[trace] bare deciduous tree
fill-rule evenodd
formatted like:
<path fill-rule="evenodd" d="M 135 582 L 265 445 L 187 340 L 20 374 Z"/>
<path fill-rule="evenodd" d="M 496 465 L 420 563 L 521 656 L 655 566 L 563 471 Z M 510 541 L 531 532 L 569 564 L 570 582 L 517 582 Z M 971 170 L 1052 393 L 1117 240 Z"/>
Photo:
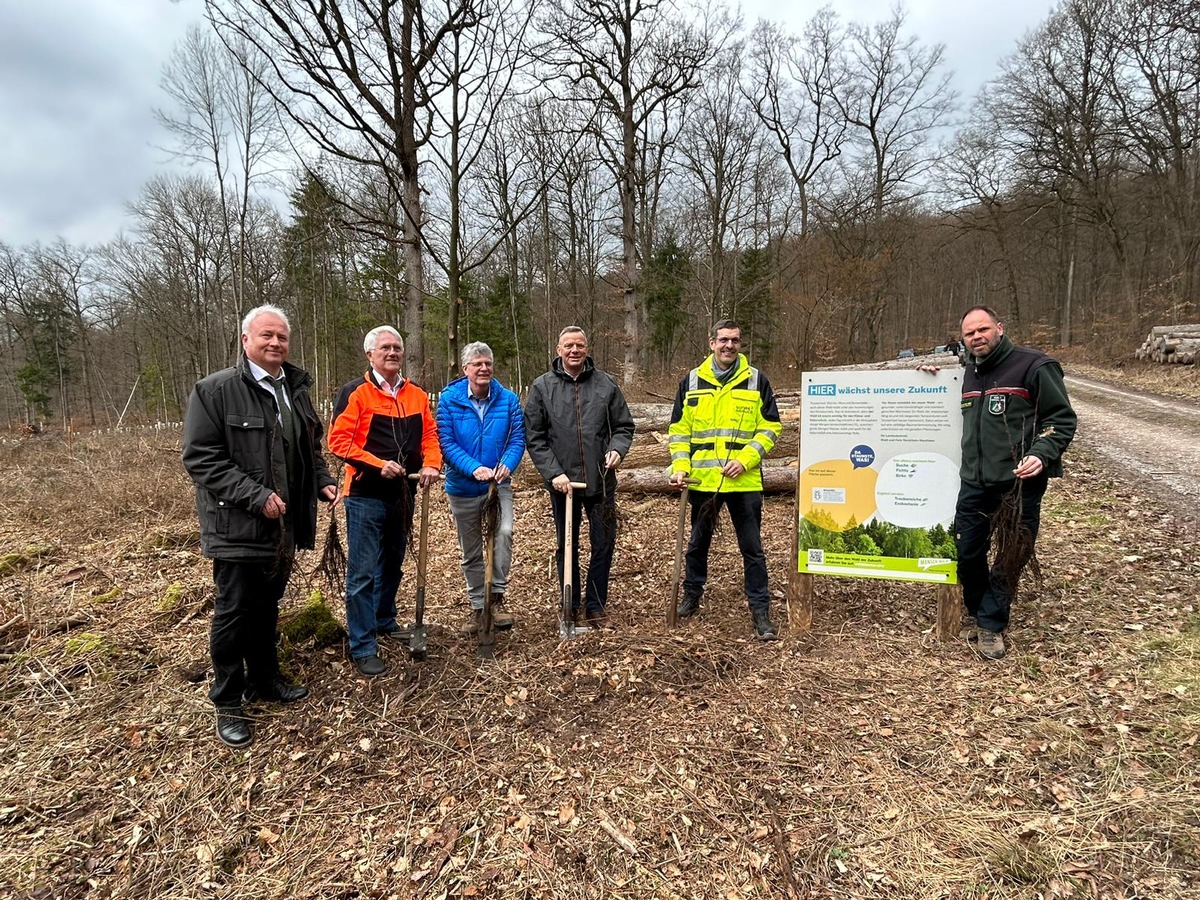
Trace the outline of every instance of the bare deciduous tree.
<path fill-rule="evenodd" d="M 222 219 L 224 248 L 235 270 L 232 286 L 234 307 L 241 310 L 265 299 L 261 296 L 246 298 L 248 237 L 254 183 L 270 175 L 272 161 L 287 149 L 286 137 L 270 93 L 262 86 L 271 83 L 271 71 L 265 59 L 251 45 L 237 39 L 224 46 L 212 33 L 192 25 L 166 65 L 159 84 L 174 106 L 155 110 L 156 117 L 179 141 L 171 151 L 185 159 L 210 166 L 218 189 Z"/>
<path fill-rule="evenodd" d="M 526 45 L 533 7 L 515 0 L 481 0 L 478 6 L 479 25 L 450 34 L 430 67 L 431 91 L 440 99 L 431 105 L 434 132 L 428 146 L 443 189 L 440 220 L 431 224 L 439 239 L 425 241 L 433 259 L 446 276 L 448 300 L 446 377 L 452 378 L 458 373 L 459 323 L 462 307 L 462 279 L 486 263 L 536 205 L 536 195 L 510 193 L 499 217 L 487 203 L 474 204 L 467 188 L 488 149 L 492 163 L 497 162 L 495 136 L 503 130 L 504 119 L 528 86 L 519 83 L 521 69 L 530 63 Z M 519 159 L 511 160 L 513 168 L 522 168 Z M 519 152 L 520 143 L 510 149 Z"/>
<path fill-rule="evenodd" d="M 734 302 L 736 258 L 738 250 L 745 245 L 740 238 L 750 230 L 745 226 L 752 213 L 751 195 L 754 169 L 762 163 L 762 142 L 757 132 L 757 121 L 750 106 L 741 94 L 742 44 L 734 44 L 727 48 L 714 63 L 709 77 L 693 99 L 680 144 L 683 168 L 697 195 L 698 239 L 702 239 L 707 249 L 704 267 L 707 271 L 707 319 L 713 322 L 721 316 L 723 305 Z"/>
<path fill-rule="evenodd" d="M 809 229 L 809 187 L 825 166 L 840 156 L 847 136 L 848 123 L 843 110 L 849 79 L 842 47 L 843 38 L 835 15 L 827 9 L 818 13 L 806 26 L 802 37 L 787 36 L 778 26 L 768 22 L 759 22 L 750 37 L 750 61 L 744 90 L 759 120 L 774 138 L 795 187 L 799 202 L 799 234 L 806 235 Z"/>
<path fill-rule="evenodd" d="M 552 41 L 543 58 L 551 72 L 559 73 L 571 99 L 591 104 L 599 113 L 594 125 L 604 159 L 615 178 L 620 203 L 624 321 L 624 380 L 630 384 L 639 374 L 640 325 L 644 317 L 643 300 L 639 290 L 639 242 L 644 224 L 638 222 L 639 183 L 639 136 L 668 103 L 699 86 L 701 72 L 717 48 L 707 22 L 680 16 L 671 0 L 549 0 L 549 10 L 540 23 Z"/>
<path fill-rule="evenodd" d="M 856 24 L 849 25 L 846 45 L 849 69 L 849 90 L 832 94 L 841 105 L 843 114 L 853 128 L 851 138 L 860 151 L 852 160 L 866 175 L 861 181 L 868 193 L 864 199 L 871 217 L 878 222 L 888 207 L 905 204 L 924 190 L 922 179 L 937 159 L 927 148 L 935 129 L 947 121 L 956 97 L 950 87 L 950 74 L 944 70 L 944 46 L 924 46 L 916 36 L 903 37 L 905 15 L 898 8 L 888 20 L 871 26 Z"/>
<path fill-rule="evenodd" d="M 1065 215 L 1056 236 L 1061 243 L 1068 282 L 1074 280 L 1079 224 L 1096 227 L 1115 255 L 1116 292 L 1136 319 L 1138 299 L 1129 278 L 1127 210 L 1120 201 L 1121 187 L 1128 166 L 1127 137 L 1119 126 L 1119 115 L 1111 93 L 1114 58 L 1107 22 L 1114 11 L 1113 0 L 1070 0 L 1053 13 L 1045 24 L 1022 39 L 985 99 L 991 117 L 999 126 L 1023 181 L 1057 198 Z"/>
<path fill-rule="evenodd" d="M 206 0 L 208 16 L 227 43 L 246 42 L 270 60 L 278 86 L 266 85 L 292 122 L 322 152 L 373 171 L 388 193 L 382 210 L 367 207 L 352 210 L 361 226 L 399 247 L 403 265 L 403 327 L 407 334 L 408 369 L 422 371 L 426 365 L 423 332 L 426 289 L 423 230 L 426 224 L 418 154 L 429 138 L 436 87 L 431 75 L 433 62 L 453 36 L 480 25 L 478 5 L 470 0 L 448 0 L 443 4 L 413 0 Z"/>

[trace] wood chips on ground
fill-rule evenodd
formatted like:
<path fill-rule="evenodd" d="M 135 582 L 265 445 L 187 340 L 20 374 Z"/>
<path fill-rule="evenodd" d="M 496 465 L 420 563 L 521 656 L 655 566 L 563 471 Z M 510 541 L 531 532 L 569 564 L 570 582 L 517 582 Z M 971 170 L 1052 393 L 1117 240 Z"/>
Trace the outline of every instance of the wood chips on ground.
<path fill-rule="evenodd" d="M 702 615 L 669 635 L 662 624 L 671 583 L 676 505 L 671 497 L 621 497 L 623 517 L 612 581 L 613 628 L 564 645 L 557 639 L 552 524 L 543 491 L 518 490 L 511 607 L 520 624 L 498 641 L 496 661 L 482 662 L 458 629 L 466 615 L 458 556 L 444 498 L 433 506 L 428 617 L 435 625 L 425 664 L 388 644 L 389 675 L 371 682 L 356 675 L 340 647 L 285 646 L 286 669 L 313 692 L 295 707 L 254 706 L 255 742 L 235 753 L 216 742 L 206 691 L 211 569 L 198 555 L 190 486 L 179 466 L 179 432 L 145 430 L 116 435 L 35 438 L 0 448 L 8 496 L 0 516 L 0 826 L 0 895 L 17 897 L 378 898 L 1197 897 L 1200 862 L 1200 632 L 1197 542 L 1079 447 L 1047 497 L 1039 552 L 1042 580 L 1025 583 L 1004 661 L 984 662 L 966 641 L 935 642 L 933 591 L 922 586 L 834 579 L 819 580 L 814 631 L 754 642 L 740 587 L 740 561 L 727 520 L 718 528 Z M 764 534 L 781 627 L 793 502 L 783 497 L 766 501 Z M 298 574 L 284 607 L 301 606 L 318 582 Z M 412 614 L 414 560 L 400 592 L 402 614 Z"/>

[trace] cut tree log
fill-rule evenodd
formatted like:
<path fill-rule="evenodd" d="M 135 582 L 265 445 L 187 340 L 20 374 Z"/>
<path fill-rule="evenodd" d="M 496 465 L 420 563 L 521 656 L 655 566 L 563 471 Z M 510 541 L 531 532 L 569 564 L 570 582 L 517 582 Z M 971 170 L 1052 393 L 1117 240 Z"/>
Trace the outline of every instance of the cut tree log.
<path fill-rule="evenodd" d="M 617 491 L 624 493 L 657 494 L 678 494 L 678 487 L 669 483 L 669 473 L 664 466 L 650 468 L 622 469 L 617 472 Z M 793 464 L 769 465 L 763 468 L 764 493 L 773 494 L 793 492 L 796 486 L 797 470 Z"/>
<path fill-rule="evenodd" d="M 860 363 L 841 366 L 823 367 L 818 371 L 873 370 L 895 370 L 916 369 L 924 365 L 934 365 L 943 368 L 955 367 L 961 365 L 958 355 L 950 353 L 931 354 L 867 363 Z"/>
<path fill-rule="evenodd" d="M 1187 334 L 1200 335 L 1200 324 L 1188 324 L 1182 325 L 1154 326 L 1150 332 L 1150 337 L 1173 334 Z"/>
<path fill-rule="evenodd" d="M 670 452 L 666 432 L 646 432 L 637 434 L 633 445 L 622 462 L 621 469 L 635 469 L 656 466 L 668 466 L 670 462 Z M 785 422 L 782 435 L 766 458 L 770 461 L 793 458 L 798 439 L 797 426 Z"/>
<path fill-rule="evenodd" d="M 622 468 L 617 471 L 617 489 L 619 493 L 664 495 L 674 495 L 679 489 L 669 483 L 670 472 L 666 464 L 659 466 L 652 466 L 637 468 Z M 770 460 L 763 467 L 764 494 L 786 493 L 795 490 L 797 479 L 795 457 L 790 459 Z M 523 465 L 514 478 L 515 486 L 524 489 L 535 489 L 543 486 L 544 482 L 533 467 Z"/>

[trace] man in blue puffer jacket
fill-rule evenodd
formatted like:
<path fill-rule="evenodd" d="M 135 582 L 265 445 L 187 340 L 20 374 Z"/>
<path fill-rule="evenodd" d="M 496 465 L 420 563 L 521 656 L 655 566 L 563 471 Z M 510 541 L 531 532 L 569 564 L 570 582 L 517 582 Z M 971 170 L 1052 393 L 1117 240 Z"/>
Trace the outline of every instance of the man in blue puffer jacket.
<path fill-rule="evenodd" d="M 496 483 L 500 501 L 500 515 L 494 543 L 492 589 L 493 621 L 496 628 L 512 628 L 513 616 L 498 606 L 504 602 L 512 556 L 513 510 L 511 475 L 518 468 L 525 448 L 525 433 L 521 406 L 517 395 L 493 379 L 494 356 L 489 345 L 478 341 L 464 346 L 460 357 L 465 376 L 450 383 L 441 394 L 437 410 L 437 427 L 445 468 L 445 490 L 456 524 L 472 615 L 466 631 L 473 633 L 477 628 L 484 604 L 485 572 L 481 526 L 483 508 L 490 484 Z"/>

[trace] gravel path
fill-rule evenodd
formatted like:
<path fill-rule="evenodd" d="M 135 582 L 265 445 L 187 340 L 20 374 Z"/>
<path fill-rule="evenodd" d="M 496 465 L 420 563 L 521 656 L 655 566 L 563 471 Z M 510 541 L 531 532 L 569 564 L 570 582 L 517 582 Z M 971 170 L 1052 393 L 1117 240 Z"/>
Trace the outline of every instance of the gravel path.
<path fill-rule="evenodd" d="M 1200 507 L 1200 406 L 1180 400 L 1142 393 L 1091 380 L 1068 376 L 1066 381 L 1072 403 L 1081 419 L 1076 439 L 1130 473 L 1137 485 L 1176 515 L 1193 519 Z"/>

